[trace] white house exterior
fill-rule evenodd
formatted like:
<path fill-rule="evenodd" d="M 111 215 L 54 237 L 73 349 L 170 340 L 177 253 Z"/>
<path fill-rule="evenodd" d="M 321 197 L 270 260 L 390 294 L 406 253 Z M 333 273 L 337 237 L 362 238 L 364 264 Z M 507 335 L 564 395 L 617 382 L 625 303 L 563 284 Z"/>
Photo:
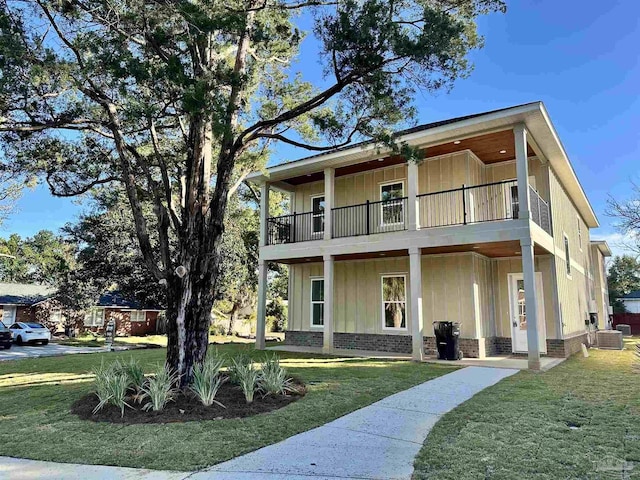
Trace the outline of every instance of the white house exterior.
<path fill-rule="evenodd" d="M 250 176 L 249 180 L 261 186 L 261 216 L 257 348 L 263 348 L 268 261 L 289 264 L 289 317 L 285 343 L 321 347 L 326 351 L 341 348 L 412 353 L 416 361 L 435 351 L 433 321 L 453 321 L 461 323 L 461 347 L 466 357 L 480 357 L 499 354 L 527 354 L 530 368 L 540 368 L 540 355 L 567 356 L 579 350 L 597 326 L 589 323 L 590 313 L 598 313 L 602 327 L 607 306 L 606 282 L 596 285 L 595 266 L 602 264 L 607 251 L 590 242 L 590 230 L 599 223 L 579 182 L 543 104 L 538 102 L 421 126 L 398 133 L 398 140 L 420 149 L 424 158 L 419 163 L 409 162 L 368 142 L 265 169 Z M 269 193 L 272 188 L 290 193 L 291 214 L 275 218 L 268 215 Z"/>

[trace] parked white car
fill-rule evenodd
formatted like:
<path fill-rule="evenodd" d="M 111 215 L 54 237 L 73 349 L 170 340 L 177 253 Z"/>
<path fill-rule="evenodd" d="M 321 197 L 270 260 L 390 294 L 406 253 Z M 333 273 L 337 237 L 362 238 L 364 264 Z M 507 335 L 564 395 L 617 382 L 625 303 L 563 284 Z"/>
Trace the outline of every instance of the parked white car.
<path fill-rule="evenodd" d="M 26 343 L 33 343 L 40 342 L 44 345 L 48 344 L 51 338 L 51 334 L 49 330 L 41 324 L 29 322 L 30 323 L 16 322 L 10 326 L 14 341 L 19 345 Z"/>

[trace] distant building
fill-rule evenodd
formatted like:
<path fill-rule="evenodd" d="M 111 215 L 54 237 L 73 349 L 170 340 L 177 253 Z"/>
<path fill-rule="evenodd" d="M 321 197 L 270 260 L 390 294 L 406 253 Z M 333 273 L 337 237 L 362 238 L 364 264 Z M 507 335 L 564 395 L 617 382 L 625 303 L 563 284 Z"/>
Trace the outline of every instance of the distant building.
<path fill-rule="evenodd" d="M 6 283 L 0 283 L 0 317 L 5 325 L 9 326 L 18 321 L 38 321 L 46 324 L 53 329 L 64 329 L 67 314 L 63 308 L 57 304 L 55 297 L 57 291 L 49 286 L 34 284 Z M 135 336 L 144 335 L 156 332 L 158 314 L 162 310 L 159 306 L 143 305 L 127 299 L 117 292 L 109 292 L 100 296 L 98 303 L 84 314 L 84 318 L 80 326 L 80 330 L 100 332 L 111 319 L 115 320 L 117 334 Z"/>
<path fill-rule="evenodd" d="M 640 313 L 640 290 L 635 290 L 626 295 L 624 295 L 618 299 L 622 302 L 629 313 Z"/>

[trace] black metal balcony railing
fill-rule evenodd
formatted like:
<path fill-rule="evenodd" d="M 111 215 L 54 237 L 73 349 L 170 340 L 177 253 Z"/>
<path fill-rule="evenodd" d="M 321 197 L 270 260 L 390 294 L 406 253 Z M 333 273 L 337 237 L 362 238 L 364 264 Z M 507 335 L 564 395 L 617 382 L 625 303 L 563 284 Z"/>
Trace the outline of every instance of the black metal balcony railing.
<path fill-rule="evenodd" d="M 324 211 L 315 212 L 295 213 L 267 219 L 267 226 L 268 244 L 271 245 L 291 243 L 322 239 L 324 232 Z"/>
<path fill-rule="evenodd" d="M 541 198 L 537 191 L 533 187 L 529 186 L 531 213 L 532 220 L 551 236 L 552 234 L 552 230 L 550 210 L 549 204 Z"/>
<path fill-rule="evenodd" d="M 518 218 L 519 206 L 516 180 L 510 180 L 493 183 L 459 188 L 444 191 L 418 195 L 419 223 L 421 228 L 450 226 Z"/>
<path fill-rule="evenodd" d="M 351 206 L 339 207 L 332 209 L 332 237 L 337 238 L 407 230 L 407 196 L 384 201 L 370 202 Z"/>
<path fill-rule="evenodd" d="M 519 199 L 516 179 L 498 182 L 418 195 L 418 221 L 421 229 L 514 219 L 519 218 Z M 406 230 L 408 222 L 408 197 L 403 197 L 384 201 L 368 202 L 362 204 L 335 208 L 331 210 L 332 238 L 366 235 Z M 291 243 L 323 239 L 324 233 L 325 211 L 312 212 L 298 213 L 269 218 L 267 221 L 268 245 Z M 549 204 L 542 199 L 536 190 L 530 187 L 531 219 L 552 236 L 551 216 Z"/>

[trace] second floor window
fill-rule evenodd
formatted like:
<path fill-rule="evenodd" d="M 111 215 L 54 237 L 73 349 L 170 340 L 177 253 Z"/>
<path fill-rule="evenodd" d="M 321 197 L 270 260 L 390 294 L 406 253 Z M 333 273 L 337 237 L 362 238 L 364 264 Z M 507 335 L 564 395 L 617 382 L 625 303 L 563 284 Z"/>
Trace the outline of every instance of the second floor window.
<path fill-rule="evenodd" d="M 325 210 L 325 196 L 316 196 L 312 198 L 312 213 L 313 217 L 312 224 L 312 234 L 320 234 L 324 232 Z"/>
<path fill-rule="evenodd" d="M 381 215 L 381 225 L 396 225 L 404 222 L 404 212 L 402 199 L 404 195 L 404 185 L 402 181 L 380 185 Z"/>
<path fill-rule="evenodd" d="M 570 253 L 569 240 L 565 233 L 564 238 L 564 245 L 566 264 L 566 271 L 567 275 L 571 276 L 571 266 Z"/>

